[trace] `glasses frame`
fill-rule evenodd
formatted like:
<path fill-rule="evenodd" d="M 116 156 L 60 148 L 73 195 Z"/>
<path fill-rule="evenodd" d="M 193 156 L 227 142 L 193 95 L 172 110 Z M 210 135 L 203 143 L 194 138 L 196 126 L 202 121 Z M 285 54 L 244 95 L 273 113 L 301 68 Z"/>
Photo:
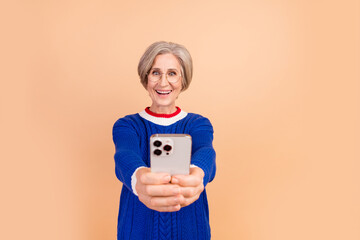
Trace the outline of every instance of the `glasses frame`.
<path fill-rule="evenodd" d="M 170 83 L 176 83 L 180 80 L 182 76 L 181 72 L 176 69 L 167 69 L 167 71 L 168 72 L 164 73 L 156 68 L 151 68 L 153 69 L 150 69 L 146 75 L 147 75 L 148 79 L 148 81 L 155 83 L 159 82 L 162 78 L 165 73 L 165 76 L 166 80 Z M 177 72 L 179 77 L 178 78 L 176 81 L 169 81 L 168 76 L 167 74 L 171 71 L 173 71 Z M 150 73 L 154 70 L 158 70 L 160 74 L 158 77 L 158 80 L 154 81 L 150 79 L 151 77 Z"/>

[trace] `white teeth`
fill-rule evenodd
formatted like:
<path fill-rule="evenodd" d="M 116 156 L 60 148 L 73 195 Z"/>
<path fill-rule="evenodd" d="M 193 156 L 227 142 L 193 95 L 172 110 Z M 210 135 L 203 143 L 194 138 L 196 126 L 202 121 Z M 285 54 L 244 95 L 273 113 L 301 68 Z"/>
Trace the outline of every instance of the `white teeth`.
<path fill-rule="evenodd" d="M 164 91 L 156 90 L 157 93 L 162 94 L 168 94 L 172 91 L 171 90 L 167 91 Z"/>

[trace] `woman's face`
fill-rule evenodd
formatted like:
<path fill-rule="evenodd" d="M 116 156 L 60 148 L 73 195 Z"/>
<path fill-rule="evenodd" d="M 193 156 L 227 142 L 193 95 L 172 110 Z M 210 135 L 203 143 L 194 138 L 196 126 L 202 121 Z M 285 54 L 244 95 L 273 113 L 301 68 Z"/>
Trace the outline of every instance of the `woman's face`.
<path fill-rule="evenodd" d="M 151 69 L 152 71 L 156 70 L 156 73 L 163 73 L 160 78 L 158 82 L 150 81 L 148 76 L 147 90 L 152 100 L 151 110 L 157 113 L 171 113 L 176 110 L 175 101 L 180 93 L 182 86 L 182 76 L 178 81 L 174 83 L 169 82 L 166 77 L 167 73 L 172 74 L 174 73 L 170 72 L 176 70 L 179 74 L 181 71 L 181 67 L 179 62 L 176 57 L 172 54 L 168 53 L 169 54 L 163 54 L 156 56 L 153 65 Z"/>

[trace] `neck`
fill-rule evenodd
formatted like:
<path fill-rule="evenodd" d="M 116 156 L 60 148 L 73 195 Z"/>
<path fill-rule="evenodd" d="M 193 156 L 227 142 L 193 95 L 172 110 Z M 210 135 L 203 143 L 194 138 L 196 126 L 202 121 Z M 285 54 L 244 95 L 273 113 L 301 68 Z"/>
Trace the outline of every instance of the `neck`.
<path fill-rule="evenodd" d="M 158 114 L 171 114 L 177 111 L 177 109 L 175 105 L 176 104 L 174 104 L 170 106 L 157 106 L 153 104 L 150 107 L 150 111 L 151 111 Z"/>

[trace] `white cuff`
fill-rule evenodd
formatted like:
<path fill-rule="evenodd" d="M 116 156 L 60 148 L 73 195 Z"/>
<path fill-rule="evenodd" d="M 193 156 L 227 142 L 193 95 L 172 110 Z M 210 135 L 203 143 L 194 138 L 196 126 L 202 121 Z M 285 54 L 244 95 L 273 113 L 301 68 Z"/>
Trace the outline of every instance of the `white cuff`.
<path fill-rule="evenodd" d="M 146 167 L 142 166 L 140 167 L 138 167 L 134 172 L 131 177 L 131 187 L 133 192 L 137 197 L 138 195 L 135 187 L 137 182 L 136 174 L 139 169 L 144 168 Z"/>

